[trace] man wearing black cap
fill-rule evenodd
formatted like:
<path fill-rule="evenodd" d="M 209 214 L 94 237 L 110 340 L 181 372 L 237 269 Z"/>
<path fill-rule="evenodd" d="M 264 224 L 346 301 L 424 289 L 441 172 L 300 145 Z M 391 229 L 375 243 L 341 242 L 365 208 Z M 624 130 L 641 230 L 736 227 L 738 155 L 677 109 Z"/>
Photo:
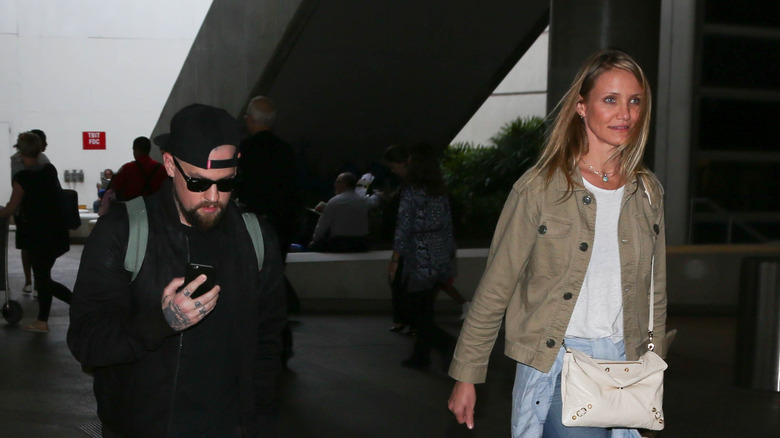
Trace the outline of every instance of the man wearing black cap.
<path fill-rule="evenodd" d="M 285 324 L 285 293 L 277 239 L 271 228 L 261 221 L 264 255 L 261 270 L 250 233 L 238 207 L 230 200 L 235 181 L 241 131 L 238 122 L 222 109 L 196 104 L 184 108 L 171 119 L 171 133 L 154 139 L 165 151 L 162 159 L 169 178 L 153 196 L 143 198 L 148 222 L 147 246 L 141 268 L 134 274 L 125 267 L 130 225 L 126 208 L 114 208 L 97 222 L 83 253 L 70 311 L 69 347 L 81 364 L 94 370 L 94 390 L 105 437 L 155 437 L 159 436 L 220 437 L 275 436 L 275 389 L 280 368 L 281 332 Z M 186 284 L 184 278 L 188 262 L 213 266 L 215 286 L 195 299 L 192 294 L 207 279 L 203 274 Z"/>

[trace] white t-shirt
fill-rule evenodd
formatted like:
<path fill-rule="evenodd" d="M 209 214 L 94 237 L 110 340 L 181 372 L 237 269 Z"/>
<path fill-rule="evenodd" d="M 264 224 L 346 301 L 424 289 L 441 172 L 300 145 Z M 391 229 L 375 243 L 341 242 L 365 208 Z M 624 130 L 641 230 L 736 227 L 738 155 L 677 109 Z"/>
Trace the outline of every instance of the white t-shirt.
<path fill-rule="evenodd" d="M 595 233 L 590 261 L 581 290 L 566 332 L 566 337 L 577 337 L 591 339 L 610 337 L 616 340 L 623 339 L 623 311 L 620 262 L 618 240 L 618 224 L 624 187 L 613 190 L 609 190 L 596 187 L 583 178 L 585 188 L 593 194 L 596 208 L 596 218 Z"/>

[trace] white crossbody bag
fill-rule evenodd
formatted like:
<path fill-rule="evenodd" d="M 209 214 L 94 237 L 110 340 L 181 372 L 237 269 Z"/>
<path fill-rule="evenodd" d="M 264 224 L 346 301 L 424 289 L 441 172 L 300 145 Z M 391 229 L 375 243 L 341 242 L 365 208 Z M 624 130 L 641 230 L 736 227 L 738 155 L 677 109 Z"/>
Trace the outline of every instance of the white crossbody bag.
<path fill-rule="evenodd" d="M 664 419 L 662 407 L 663 393 L 663 376 L 668 364 L 653 351 L 654 283 L 652 276 L 654 272 L 654 260 L 653 258 L 651 276 L 648 333 L 649 340 L 648 349 L 637 361 L 614 361 L 593 359 L 583 352 L 567 348 L 564 357 L 561 375 L 562 421 L 564 426 L 615 428 L 638 428 L 652 430 L 661 430 L 664 426 Z"/>

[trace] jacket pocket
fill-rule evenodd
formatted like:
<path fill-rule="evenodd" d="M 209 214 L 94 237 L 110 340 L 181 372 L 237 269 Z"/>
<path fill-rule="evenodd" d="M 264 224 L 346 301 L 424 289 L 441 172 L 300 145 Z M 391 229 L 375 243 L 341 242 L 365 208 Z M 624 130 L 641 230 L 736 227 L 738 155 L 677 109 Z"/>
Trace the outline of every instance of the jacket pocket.
<path fill-rule="evenodd" d="M 532 277 L 536 274 L 547 274 L 560 275 L 564 269 L 568 266 L 571 252 L 569 246 L 570 237 L 573 233 L 574 223 L 573 219 L 562 218 L 543 213 L 541 214 L 539 223 L 536 230 L 537 235 L 536 244 L 531 258 L 529 261 L 529 273 Z"/>
<path fill-rule="evenodd" d="M 564 238 L 571 234 L 571 232 L 574 221 L 573 219 L 563 218 L 551 215 L 543 212 L 540 217 L 540 222 L 537 228 L 538 237 L 541 239 L 547 239 Z"/>

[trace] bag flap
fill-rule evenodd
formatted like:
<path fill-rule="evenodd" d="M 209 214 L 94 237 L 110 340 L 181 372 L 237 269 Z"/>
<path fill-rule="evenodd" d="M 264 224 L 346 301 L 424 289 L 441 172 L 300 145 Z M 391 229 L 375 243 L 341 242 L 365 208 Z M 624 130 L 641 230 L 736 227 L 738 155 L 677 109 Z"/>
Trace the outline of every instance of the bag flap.
<path fill-rule="evenodd" d="M 569 359 L 569 366 L 575 366 L 581 369 L 583 373 L 596 382 L 603 386 L 610 386 L 618 388 L 630 386 L 654 374 L 663 372 L 669 366 L 654 352 L 648 351 L 637 361 L 625 361 L 595 360 L 581 351 L 570 349 L 564 357 L 564 365 Z"/>

